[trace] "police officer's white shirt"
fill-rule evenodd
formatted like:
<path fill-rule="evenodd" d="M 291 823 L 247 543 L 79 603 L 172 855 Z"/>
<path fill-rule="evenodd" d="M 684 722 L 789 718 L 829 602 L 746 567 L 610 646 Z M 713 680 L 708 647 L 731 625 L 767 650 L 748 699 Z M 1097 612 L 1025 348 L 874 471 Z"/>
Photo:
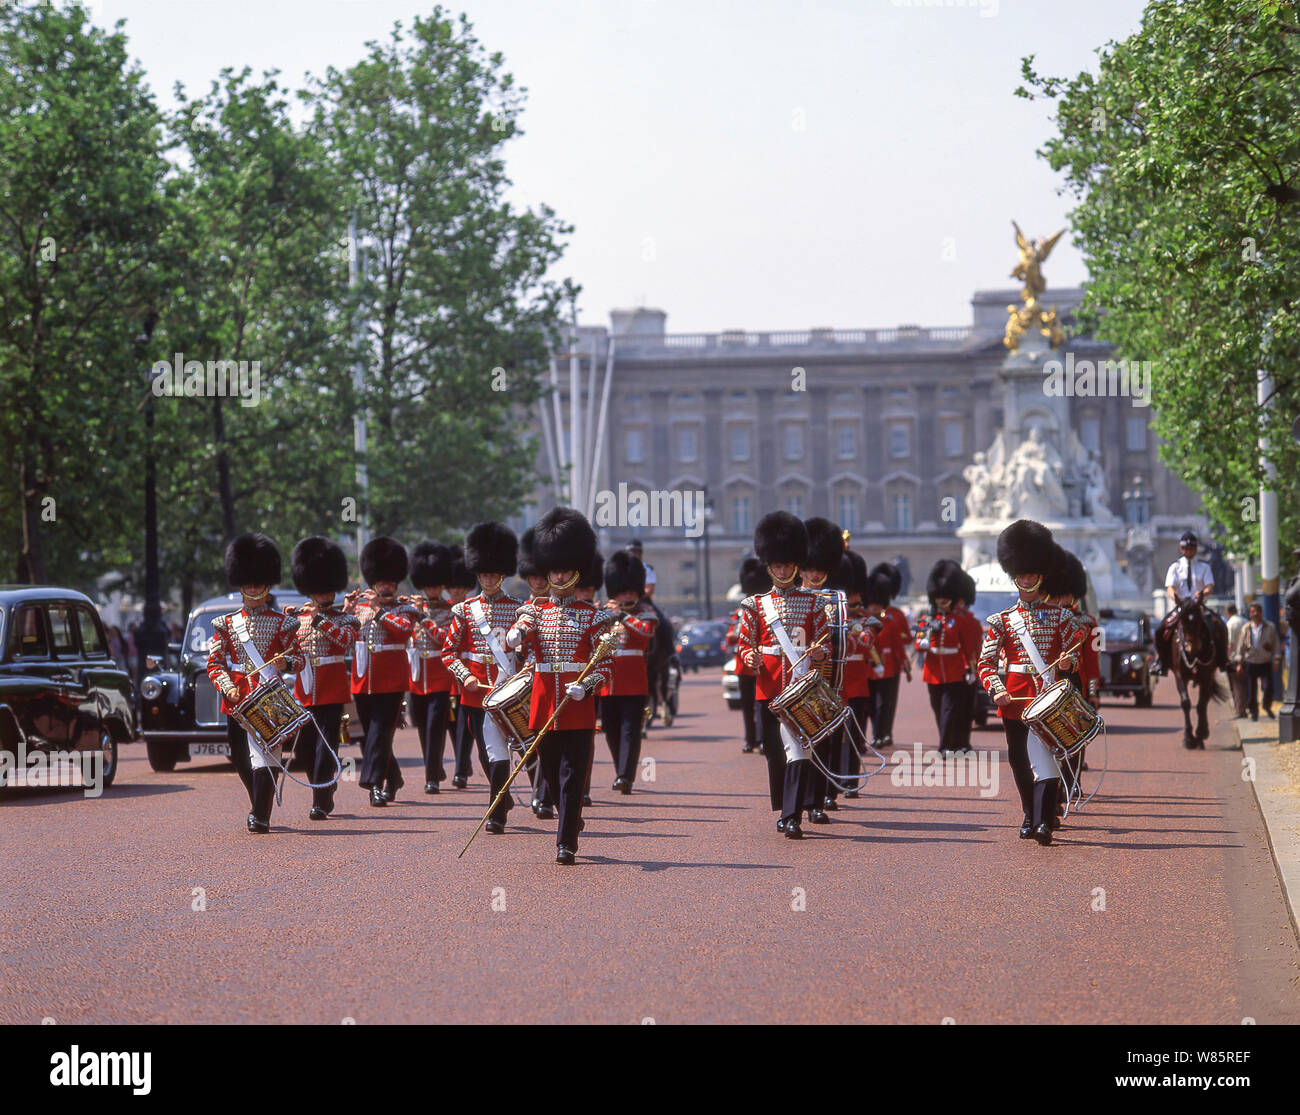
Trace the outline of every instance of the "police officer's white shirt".
<path fill-rule="evenodd" d="M 1214 581 L 1210 565 L 1206 562 L 1181 556 L 1170 565 L 1166 578 L 1166 587 L 1173 587 L 1180 600 L 1195 596 L 1205 586 L 1213 587 Z"/>
<path fill-rule="evenodd" d="M 647 586 L 656 585 L 657 581 L 656 575 L 652 567 L 647 564 L 645 567 L 646 569 L 646 582 Z"/>

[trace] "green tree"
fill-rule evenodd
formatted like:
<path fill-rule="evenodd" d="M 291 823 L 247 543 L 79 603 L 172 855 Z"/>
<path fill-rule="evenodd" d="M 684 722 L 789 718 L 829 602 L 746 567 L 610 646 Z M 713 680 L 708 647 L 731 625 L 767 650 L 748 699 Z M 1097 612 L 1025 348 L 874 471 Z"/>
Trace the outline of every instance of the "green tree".
<path fill-rule="evenodd" d="M 162 121 L 139 71 L 127 58 L 125 37 L 92 27 L 81 8 L 0 3 L 0 399 L 0 442 L 4 447 L 4 479 L 0 487 L 0 515 L 14 526 L 0 542 L 4 562 L 21 581 L 62 580 L 86 584 L 95 573 L 130 560 L 124 542 L 139 519 L 138 410 L 145 388 L 137 337 L 160 297 L 155 266 L 159 233 L 167 218 L 161 185 L 168 166 L 161 152 Z"/>
<path fill-rule="evenodd" d="M 1022 96 L 1055 100 L 1059 133 L 1041 151 L 1079 202 L 1070 217 L 1091 278 L 1077 324 L 1115 345 L 1118 357 L 1154 361 L 1153 406 L 1164 459 L 1202 498 L 1207 515 L 1222 525 L 1229 548 L 1240 554 L 1259 554 L 1254 502 L 1263 476 L 1256 442 L 1263 437 L 1276 468 L 1283 540 L 1300 538 L 1300 450 L 1288 432 L 1300 411 L 1300 64 L 1300 14 L 1294 1 L 1226 0 L 1153 0 L 1136 35 L 1101 48 L 1099 71 L 1069 80 L 1037 74 L 1031 57 L 1024 59 Z M 1271 374 L 1275 388 L 1267 410 L 1258 405 L 1257 368 Z"/>
<path fill-rule="evenodd" d="M 503 199 L 508 186 L 500 147 L 517 132 L 522 93 L 502 70 L 502 56 L 485 53 L 463 16 L 454 22 L 440 6 L 406 32 L 398 23 L 386 43 L 369 43 L 367 57 L 346 71 L 332 70 L 310 90 L 316 128 L 347 180 L 361 238 L 368 244 L 366 276 L 346 306 L 356 329 L 366 382 L 361 400 L 368 416 L 369 519 L 375 531 L 411 535 L 440 532 L 485 517 L 511 514 L 531 485 L 534 451 L 518 421 L 538 396 L 538 374 L 546 358 L 546 332 L 558 318 L 565 287 L 544 277 L 561 253 L 559 239 L 570 231 L 548 207 L 519 212 Z"/>

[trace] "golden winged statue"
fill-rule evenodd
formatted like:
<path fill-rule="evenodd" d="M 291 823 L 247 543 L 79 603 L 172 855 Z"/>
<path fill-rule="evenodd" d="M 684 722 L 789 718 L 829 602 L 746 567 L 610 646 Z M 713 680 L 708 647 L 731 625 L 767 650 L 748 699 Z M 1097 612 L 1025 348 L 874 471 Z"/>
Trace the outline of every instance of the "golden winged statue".
<path fill-rule="evenodd" d="M 1044 311 L 1037 299 L 1047 287 L 1041 267 L 1065 231 L 1064 227 L 1048 239 L 1032 239 L 1024 235 L 1017 222 L 1012 220 L 1020 259 L 1010 276 L 1024 282 L 1022 293 L 1022 306 L 1008 305 L 1009 318 L 1004 337 L 1004 345 L 1012 352 L 1018 351 L 1021 339 L 1027 330 L 1037 325 L 1043 336 L 1048 338 L 1051 348 L 1057 348 L 1065 338 L 1058 321 L 1056 306 Z"/>

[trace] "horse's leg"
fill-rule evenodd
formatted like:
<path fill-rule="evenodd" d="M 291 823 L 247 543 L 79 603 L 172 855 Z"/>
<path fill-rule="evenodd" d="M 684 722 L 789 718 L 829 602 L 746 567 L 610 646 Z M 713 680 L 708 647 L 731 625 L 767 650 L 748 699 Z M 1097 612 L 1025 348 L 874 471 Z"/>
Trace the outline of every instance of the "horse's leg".
<path fill-rule="evenodd" d="M 1188 688 L 1188 680 L 1181 667 L 1176 665 L 1173 672 L 1180 703 L 1184 719 L 1184 731 L 1183 744 L 1184 748 L 1191 749 L 1195 747 L 1195 741 L 1191 717 L 1191 703 Z"/>
<path fill-rule="evenodd" d="M 1207 710 L 1213 691 L 1213 684 L 1214 667 L 1210 666 L 1202 670 L 1198 679 L 1197 726 L 1196 737 L 1199 745 L 1203 748 L 1205 739 L 1208 739 L 1209 733 Z"/>

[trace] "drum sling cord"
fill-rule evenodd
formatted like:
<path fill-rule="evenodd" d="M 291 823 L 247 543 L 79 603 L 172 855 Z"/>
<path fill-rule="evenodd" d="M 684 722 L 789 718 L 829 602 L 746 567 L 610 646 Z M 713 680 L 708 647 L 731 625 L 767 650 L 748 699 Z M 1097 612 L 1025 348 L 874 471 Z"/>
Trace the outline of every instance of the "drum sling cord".
<path fill-rule="evenodd" d="M 867 749 L 880 758 L 880 765 L 875 770 L 858 775 L 832 772 L 817 754 L 815 746 L 806 739 L 802 740 L 809 753 L 809 760 L 839 792 L 845 793 L 863 788 L 870 777 L 881 772 L 887 764 L 886 757 L 865 741 L 865 732 L 850 708 L 847 719 L 852 719 Z M 796 649 L 769 595 L 764 595 L 760 600 L 768 627 L 780 646 L 782 653 L 791 666 L 792 675 L 795 667 L 807 656 L 796 658 Z M 865 757 L 865 753 L 851 740 L 860 757 Z"/>

